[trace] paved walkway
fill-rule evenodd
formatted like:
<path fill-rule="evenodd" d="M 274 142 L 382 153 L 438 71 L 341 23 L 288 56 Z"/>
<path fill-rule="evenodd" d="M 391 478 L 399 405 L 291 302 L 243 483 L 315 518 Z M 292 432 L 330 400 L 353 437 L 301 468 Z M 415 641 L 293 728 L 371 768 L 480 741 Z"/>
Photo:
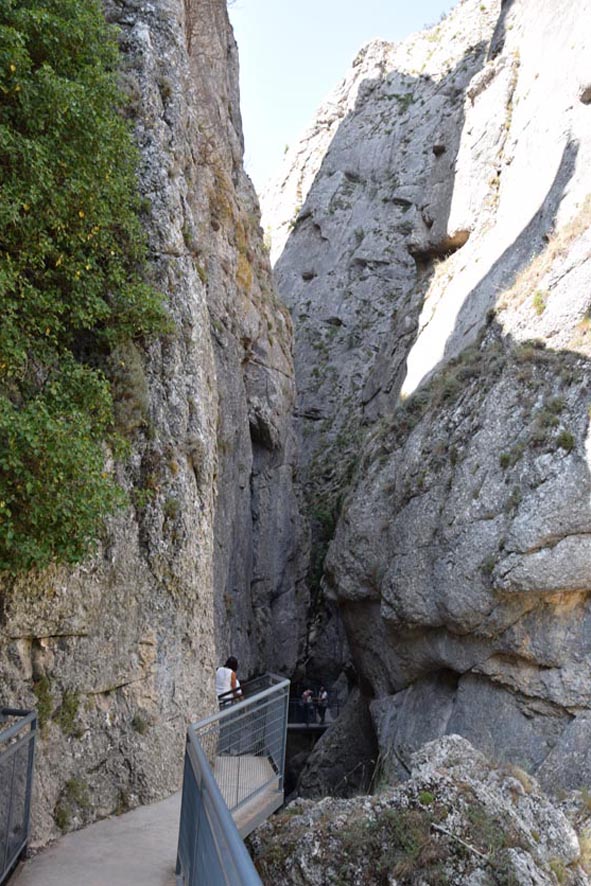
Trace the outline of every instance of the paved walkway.
<path fill-rule="evenodd" d="M 175 869 L 181 794 L 179 792 L 169 798 L 149 806 L 143 806 L 123 815 L 106 819 L 79 831 L 69 833 L 33 858 L 27 861 L 10 882 L 10 886 L 175 886 Z"/>

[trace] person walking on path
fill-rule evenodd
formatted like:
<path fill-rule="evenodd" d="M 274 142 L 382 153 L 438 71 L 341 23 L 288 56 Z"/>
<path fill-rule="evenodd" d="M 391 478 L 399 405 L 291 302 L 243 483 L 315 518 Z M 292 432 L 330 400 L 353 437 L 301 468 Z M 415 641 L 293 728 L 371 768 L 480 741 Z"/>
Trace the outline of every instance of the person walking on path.
<path fill-rule="evenodd" d="M 224 710 L 240 700 L 243 694 L 237 677 L 238 661 L 234 656 L 229 656 L 223 666 L 216 669 L 216 692 L 220 710 Z M 240 754 L 241 736 L 240 712 L 237 718 L 235 714 L 228 711 L 220 724 L 218 755 L 222 756 L 227 755 L 234 756 Z"/>
<path fill-rule="evenodd" d="M 325 717 L 328 704 L 328 695 L 327 691 L 324 686 L 321 686 L 318 695 L 317 702 L 317 706 L 319 718 L 319 721 L 322 726 L 325 722 Z"/>
<path fill-rule="evenodd" d="M 304 721 L 306 725 L 315 722 L 315 714 L 314 709 L 313 694 L 311 689 L 307 687 L 302 694 L 302 701 L 304 717 Z"/>

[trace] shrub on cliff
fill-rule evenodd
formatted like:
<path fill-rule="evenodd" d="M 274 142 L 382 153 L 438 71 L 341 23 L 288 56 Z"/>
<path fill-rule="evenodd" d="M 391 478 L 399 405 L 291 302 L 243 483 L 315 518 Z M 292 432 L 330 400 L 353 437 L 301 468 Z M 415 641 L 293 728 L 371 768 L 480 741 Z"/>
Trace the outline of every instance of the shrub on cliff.
<path fill-rule="evenodd" d="M 117 86 L 118 49 L 114 30 L 106 24 L 99 1 L 88 0 L 3 0 L 0 9 L 0 422 L 0 569 L 15 572 L 55 561 L 75 562 L 84 556 L 105 515 L 123 499 L 121 491 L 105 466 L 105 443 L 112 445 L 112 399 L 109 383 L 99 368 L 113 345 L 165 330 L 167 322 L 160 295 L 143 281 L 145 242 L 138 216 L 139 200 L 136 189 L 137 155 L 125 121 L 118 110 L 122 102 Z"/>

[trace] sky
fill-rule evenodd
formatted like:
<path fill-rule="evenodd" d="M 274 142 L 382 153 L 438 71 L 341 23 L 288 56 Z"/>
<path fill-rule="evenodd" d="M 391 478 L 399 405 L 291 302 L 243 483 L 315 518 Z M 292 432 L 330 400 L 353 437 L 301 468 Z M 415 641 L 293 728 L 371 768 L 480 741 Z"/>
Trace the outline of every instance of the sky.
<path fill-rule="evenodd" d="M 245 141 L 245 166 L 259 193 L 267 180 L 277 172 L 286 146 L 292 146 L 311 121 L 317 108 L 344 76 L 357 52 L 369 39 L 379 38 L 395 41 L 436 22 L 455 5 L 455 0 L 229 0 L 229 11 L 239 48 L 241 104 Z"/>

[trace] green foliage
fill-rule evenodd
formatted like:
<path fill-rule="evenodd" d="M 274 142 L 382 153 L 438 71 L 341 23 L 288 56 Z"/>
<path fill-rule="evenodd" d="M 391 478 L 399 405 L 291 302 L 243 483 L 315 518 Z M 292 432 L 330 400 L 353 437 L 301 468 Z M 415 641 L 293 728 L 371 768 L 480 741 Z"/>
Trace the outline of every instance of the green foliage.
<path fill-rule="evenodd" d="M 62 703 L 58 711 L 53 718 L 65 735 L 80 738 L 83 733 L 80 725 L 77 721 L 77 717 L 80 701 L 78 692 L 66 690 L 63 695 Z"/>
<path fill-rule="evenodd" d="M 65 784 L 57 804 L 54 810 L 54 817 L 56 824 L 62 831 L 66 831 L 70 825 L 75 812 L 81 813 L 91 808 L 91 803 L 88 786 L 84 781 L 78 778 L 71 778 Z"/>
<path fill-rule="evenodd" d="M 0 397 L 0 569 L 15 571 L 37 565 L 45 565 L 54 559 L 75 563 L 86 553 L 88 540 L 98 534 L 104 516 L 124 500 L 122 493 L 104 469 L 104 456 L 98 439 L 105 434 L 110 422 L 110 398 L 107 383 L 97 373 L 70 360 L 63 360 L 61 369 L 52 374 L 42 390 L 26 399 L 22 397 L 15 403 L 6 395 Z"/>
<path fill-rule="evenodd" d="M 415 99 L 412 93 L 394 93 L 390 95 L 389 94 L 388 98 L 395 98 L 400 108 L 402 113 L 404 113 L 408 110 L 409 106 L 415 102 Z"/>
<path fill-rule="evenodd" d="M 540 290 L 536 290 L 533 297 L 532 302 L 535 312 L 539 316 L 543 313 L 546 307 L 546 301 L 549 294 Z"/>
<path fill-rule="evenodd" d="M 559 447 L 569 452 L 574 448 L 575 444 L 575 439 L 572 433 L 566 430 L 562 430 L 556 438 L 556 442 Z"/>
<path fill-rule="evenodd" d="M 499 816 L 495 816 L 484 806 L 476 802 L 467 807 L 466 816 L 469 825 L 469 838 L 481 852 L 492 853 L 514 844 L 513 836 L 510 832 L 510 822 L 504 822 Z"/>
<path fill-rule="evenodd" d="M 480 569 L 483 575 L 488 576 L 492 575 L 496 564 L 495 558 L 491 555 L 484 560 L 481 564 Z"/>
<path fill-rule="evenodd" d="M 125 121 L 116 109 L 122 104 L 116 81 L 118 54 L 115 31 L 105 23 L 99 0 L 4 0 L 0 8 L 0 297 L 2 305 L 0 348 L 0 570 L 15 572 L 48 565 L 51 561 L 76 562 L 84 556 L 104 517 L 124 500 L 113 478 L 105 472 L 104 442 L 112 443 L 112 397 L 109 383 L 99 369 L 115 345 L 169 329 L 161 298 L 142 278 L 146 244 L 138 218 L 140 207 L 135 178 L 137 156 Z"/>
<path fill-rule="evenodd" d="M 563 884 L 567 881 L 568 873 L 567 869 L 563 860 L 558 858 L 553 858 L 549 860 L 548 865 L 550 869 L 556 878 L 556 879 L 559 884 Z"/>
<path fill-rule="evenodd" d="M 149 391 L 144 369 L 144 363 L 139 348 L 132 342 L 124 342 L 111 350 L 107 364 L 107 371 L 114 403 L 114 418 L 116 430 L 125 437 L 130 437 L 138 428 L 147 428 L 149 424 Z"/>
<path fill-rule="evenodd" d="M 420 870 L 425 877 L 425 882 L 434 882 L 429 875 L 435 874 L 440 883 L 438 863 L 449 854 L 432 838 L 431 823 L 439 811 L 426 811 L 420 809 L 386 809 L 373 821 L 353 820 L 345 828 L 342 834 L 343 855 L 341 873 L 345 883 L 357 858 L 370 859 L 377 882 L 384 882 L 392 875 L 404 882 L 410 882 L 413 871 Z"/>
<path fill-rule="evenodd" d="M 155 496 L 155 490 L 151 488 L 140 488 L 136 487 L 133 491 L 132 498 L 134 506 L 139 510 L 146 508 L 150 502 L 152 502 Z"/>
<path fill-rule="evenodd" d="M 132 727 L 138 734 L 143 735 L 147 733 L 149 726 L 148 722 L 140 713 L 136 712 L 133 718 L 131 723 Z"/>
<path fill-rule="evenodd" d="M 53 708 L 53 701 L 51 691 L 50 681 L 47 676 L 43 676 L 34 683 L 32 688 L 37 700 L 36 707 L 39 729 L 44 730 L 51 716 Z"/>
<path fill-rule="evenodd" d="M 58 828 L 63 832 L 67 830 L 71 821 L 71 811 L 64 805 L 60 803 L 55 807 L 54 816 L 55 822 Z"/>
<path fill-rule="evenodd" d="M 87 784 L 82 780 L 78 778 L 72 778 L 67 781 L 64 788 L 64 796 L 67 801 L 83 809 L 89 808 L 91 804 Z"/>
<path fill-rule="evenodd" d="M 177 498 L 170 496 L 164 501 L 163 511 L 165 518 L 169 520 L 174 520 L 179 514 L 181 510 L 181 502 Z"/>
<path fill-rule="evenodd" d="M 554 397 L 546 404 L 546 408 L 555 415 L 559 415 L 563 411 L 565 404 L 564 398 L 560 397 Z"/>

